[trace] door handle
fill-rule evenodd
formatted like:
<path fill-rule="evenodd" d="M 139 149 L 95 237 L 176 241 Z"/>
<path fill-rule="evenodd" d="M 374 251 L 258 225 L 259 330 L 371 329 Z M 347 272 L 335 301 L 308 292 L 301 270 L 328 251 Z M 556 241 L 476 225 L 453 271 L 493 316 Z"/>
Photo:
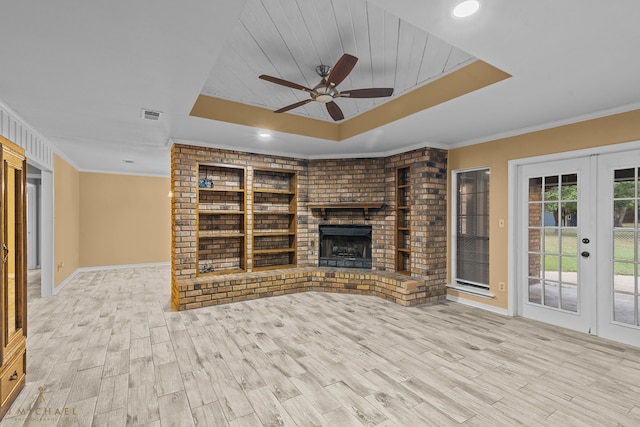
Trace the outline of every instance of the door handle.
<path fill-rule="evenodd" d="M 590 255 L 591 254 L 587 251 L 583 251 L 582 253 L 581 251 L 581 256 L 584 258 L 588 258 Z"/>
<path fill-rule="evenodd" d="M 12 374 L 9 378 L 9 381 L 13 381 L 17 380 L 19 376 L 17 372 L 17 371 L 18 370 L 14 371 L 13 376 Z"/>
<path fill-rule="evenodd" d="M 8 259 L 9 249 L 6 245 L 7 244 L 3 244 L 3 248 L 4 254 L 3 263 L 6 263 Z"/>

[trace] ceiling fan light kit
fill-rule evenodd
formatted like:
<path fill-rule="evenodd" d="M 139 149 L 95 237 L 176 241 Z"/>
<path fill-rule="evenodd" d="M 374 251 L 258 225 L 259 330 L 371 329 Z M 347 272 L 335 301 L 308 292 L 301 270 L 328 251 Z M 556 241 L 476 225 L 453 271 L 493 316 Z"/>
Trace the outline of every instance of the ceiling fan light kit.
<path fill-rule="evenodd" d="M 274 111 L 276 113 L 282 113 L 315 101 L 326 105 L 327 111 L 334 121 L 344 120 L 344 116 L 342 111 L 334 101 L 337 98 L 369 98 L 388 97 L 393 94 L 393 88 L 370 88 L 340 91 L 335 87 L 347 78 L 359 59 L 349 54 L 343 54 L 333 68 L 327 65 L 320 65 L 316 67 L 316 72 L 321 78 L 321 82 L 312 89 L 306 87 L 292 82 L 275 77 L 266 75 L 260 75 L 259 78 L 270 82 L 309 93 L 310 97 L 309 99 L 297 102 Z"/>

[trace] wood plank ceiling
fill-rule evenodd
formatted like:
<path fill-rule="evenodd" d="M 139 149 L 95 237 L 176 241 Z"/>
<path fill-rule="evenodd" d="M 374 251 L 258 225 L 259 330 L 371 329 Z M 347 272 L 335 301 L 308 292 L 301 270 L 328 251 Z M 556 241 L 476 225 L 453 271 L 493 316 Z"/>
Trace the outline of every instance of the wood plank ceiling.
<path fill-rule="evenodd" d="M 358 57 L 359 61 L 347 79 L 338 86 L 339 90 L 379 87 L 394 87 L 394 98 L 476 59 L 471 55 L 401 20 L 395 16 L 363 0 L 249 0 L 226 42 L 202 90 L 202 94 L 274 110 L 309 98 L 307 93 L 257 79 L 260 74 L 268 74 L 312 88 L 321 80 L 315 70 L 319 64 L 334 65 L 344 52 Z M 341 98 L 337 101 L 347 120 L 393 98 L 359 99 Z M 317 119 L 332 121 L 323 105 L 313 102 L 288 112 Z"/>

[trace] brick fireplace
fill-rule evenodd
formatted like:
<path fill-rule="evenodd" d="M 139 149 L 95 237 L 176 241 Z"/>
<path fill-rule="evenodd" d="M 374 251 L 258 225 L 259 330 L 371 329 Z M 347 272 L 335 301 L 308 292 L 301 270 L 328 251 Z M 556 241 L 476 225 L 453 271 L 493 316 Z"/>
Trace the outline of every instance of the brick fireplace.
<path fill-rule="evenodd" d="M 266 296 L 250 289 L 232 290 L 233 284 L 205 292 L 207 280 L 199 270 L 197 256 L 203 245 L 198 246 L 197 229 L 208 225 L 199 222 L 196 207 L 198 198 L 197 165 L 202 162 L 242 168 L 246 185 L 243 190 L 247 199 L 244 245 L 241 238 L 234 241 L 241 247 L 233 246 L 234 256 L 244 261 L 244 273 L 249 277 L 257 272 L 258 266 L 254 266 L 254 251 L 262 250 L 253 234 L 261 225 L 256 221 L 268 218 L 264 214 L 259 218 L 253 214 L 254 189 L 252 185 L 256 171 L 260 169 L 295 171 L 296 179 L 295 268 L 361 268 L 375 273 L 396 274 L 396 174 L 398 168 L 411 166 L 411 218 L 407 228 L 411 229 L 410 254 L 411 271 L 407 280 L 413 278 L 422 282 L 429 291 L 411 303 L 423 302 L 444 298 L 446 277 L 446 170 L 447 154 L 445 150 L 426 148 L 381 158 L 327 159 L 302 159 L 175 144 L 172 148 L 172 299 L 174 309 L 190 308 Z M 364 227 L 370 230 L 364 263 L 358 265 L 321 267 L 321 258 L 351 258 L 353 249 L 334 241 L 335 255 L 322 256 L 320 229 L 326 227 L 330 230 Z M 228 281 L 245 280 L 241 273 L 228 276 Z M 340 292 L 363 293 L 345 286 Z M 293 289 L 283 289 L 282 293 L 293 292 Z M 385 298 L 395 300 L 391 292 Z M 213 275 L 210 282 L 219 280 Z"/>
<path fill-rule="evenodd" d="M 372 238 L 372 230 L 371 226 L 363 225 L 319 225 L 319 259 L 318 263 L 319 267 L 362 268 L 371 270 L 372 264 L 371 244 Z"/>

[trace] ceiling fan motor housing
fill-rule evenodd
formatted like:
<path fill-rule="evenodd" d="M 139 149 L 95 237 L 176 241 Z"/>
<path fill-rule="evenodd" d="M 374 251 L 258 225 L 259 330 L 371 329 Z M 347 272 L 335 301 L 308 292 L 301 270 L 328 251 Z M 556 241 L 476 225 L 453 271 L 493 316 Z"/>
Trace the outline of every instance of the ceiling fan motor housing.
<path fill-rule="evenodd" d="M 339 91 L 335 87 L 334 85 L 326 86 L 326 81 L 324 80 L 313 88 L 313 92 L 311 94 L 312 99 L 318 102 L 323 103 L 327 103 L 333 100 L 337 96 L 339 95 Z"/>

